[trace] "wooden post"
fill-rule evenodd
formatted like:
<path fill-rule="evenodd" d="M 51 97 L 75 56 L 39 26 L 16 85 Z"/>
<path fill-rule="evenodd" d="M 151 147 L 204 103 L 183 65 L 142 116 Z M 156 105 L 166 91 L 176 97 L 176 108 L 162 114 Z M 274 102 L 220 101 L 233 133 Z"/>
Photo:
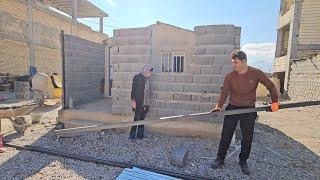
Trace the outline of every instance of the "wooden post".
<path fill-rule="evenodd" d="M 99 32 L 102 33 L 103 33 L 103 19 L 105 18 L 101 17 L 100 16 L 100 21 L 99 26 L 100 24 Z"/>
<path fill-rule="evenodd" d="M 77 11 L 78 11 L 77 7 L 78 1 L 76 0 L 71 1 L 72 5 L 71 4 L 72 10 L 72 17 L 73 21 L 72 26 L 72 33 L 73 35 L 77 35 Z"/>

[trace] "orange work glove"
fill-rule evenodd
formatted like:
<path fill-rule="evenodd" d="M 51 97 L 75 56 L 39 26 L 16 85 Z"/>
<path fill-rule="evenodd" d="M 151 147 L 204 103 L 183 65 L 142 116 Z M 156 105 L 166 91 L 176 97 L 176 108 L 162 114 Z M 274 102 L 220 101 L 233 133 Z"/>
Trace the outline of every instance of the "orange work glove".
<path fill-rule="evenodd" d="M 278 111 L 279 107 L 279 102 L 273 102 L 271 105 L 271 112 L 275 112 Z"/>

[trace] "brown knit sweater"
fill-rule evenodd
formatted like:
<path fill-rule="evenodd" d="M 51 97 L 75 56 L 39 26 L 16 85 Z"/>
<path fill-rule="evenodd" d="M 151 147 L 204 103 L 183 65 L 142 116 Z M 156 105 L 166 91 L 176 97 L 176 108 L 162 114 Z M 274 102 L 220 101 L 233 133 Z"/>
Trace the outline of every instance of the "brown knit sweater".
<path fill-rule="evenodd" d="M 239 106 L 250 107 L 254 106 L 256 99 L 256 90 L 259 82 L 266 86 L 269 91 L 271 96 L 272 102 L 278 102 L 279 97 L 275 86 L 271 80 L 260 70 L 249 66 L 248 70 L 245 74 L 240 74 L 234 71 L 226 75 L 223 85 L 222 93 L 221 93 L 218 101 L 218 105 L 221 109 L 230 93 L 230 102 L 232 105 Z"/>

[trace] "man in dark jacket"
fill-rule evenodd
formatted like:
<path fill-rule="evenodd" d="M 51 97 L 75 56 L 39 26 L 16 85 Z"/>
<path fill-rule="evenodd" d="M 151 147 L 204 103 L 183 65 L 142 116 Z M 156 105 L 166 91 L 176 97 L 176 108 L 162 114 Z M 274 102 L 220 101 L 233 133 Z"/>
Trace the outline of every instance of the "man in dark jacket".
<path fill-rule="evenodd" d="M 131 95 L 131 104 L 132 108 L 135 113 L 134 121 L 143 120 L 144 120 L 145 116 L 145 114 L 149 111 L 150 99 L 150 78 L 153 71 L 153 68 L 149 65 L 145 65 L 140 73 L 134 76 L 133 81 Z M 133 139 L 140 138 L 138 139 L 143 139 L 144 135 L 144 125 L 141 125 L 137 126 L 132 126 L 130 133 L 130 138 Z"/>

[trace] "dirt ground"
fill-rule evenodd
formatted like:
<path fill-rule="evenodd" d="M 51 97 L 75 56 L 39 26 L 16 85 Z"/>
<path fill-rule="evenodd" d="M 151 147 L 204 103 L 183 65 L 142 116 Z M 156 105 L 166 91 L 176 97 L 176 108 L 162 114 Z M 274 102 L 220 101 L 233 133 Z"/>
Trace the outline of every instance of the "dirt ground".
<path fill-rule="evenodd" d="M 267 125 L 278 130 L 282 132 L 296 141 L 304 145 L 313 152 L 319 156 L 320 156 L 320 106 L 313 106 L 311 107 L 297 108 L 282 110 L 274 113 L 266 112 L 259 113 L 259 123 Z M 285 146 L 285 144 L 282 145 Z"/>
<path fill-rule="evenodd" d="M 35 112 L 42 112 L 43 116 L 39 124 L 33 124 L 24 134 L 16 134 L 12 127 L 11 123 L 7 120 L 2 120 L 2 133 L 5 133 L 5 139 L 20 145 L 26 145 L 31 144 L 68 152 L 91 154 L 117 159 L 138 163 L 147 164 L 156 167 L 167 167 L 171 170 L 181 171 L 214 177 L 221 179 L 320 179 L 320 106 L 282 110 L 274 113 L 266 112 L 259 113 L 259 125 L 257 125 L 258 132 L 255 137 L 251 154 L 249 165 L 254 171 L 250 177 L 242 174 L 237 164 L 237 155 L 233 155 L 227 160 L 227 164 L 225 168 L 221 170 L 210 170 L 209 163 L 216 153 L 218 142 L 199 138 L 170 137 L 159 135 L 154 135 L 150 136 L 145 140 L 134 143 L 129 141 L 126 134 L 118 134 L 113 132 L 99 133 L 88 133 L 81 137 L 62 140 L 61 146 L 54 145 L 55 140 L 50 133 L 56 126 L 56 118 L 60 105 L 42 107 L 36 109 Z M 100 165 L 42 154 L 26 151 L 19 151 L 12 148 L 4 147 L 5 152 L 0 154 L 0 179 L 114 179 L 121 173 L 122 169 L 114 167 Z M 190 153 L 191 159 L 187 167 L 180 169 L 173 167 L 169 167 L 168 158 L 163 156 L 169 154 L 172 147 L 182 141 L 192 149 Z M 137 154 L 148 155 L 142 158 L 137 158 Z M 235 151 L 235 147 L 230 148 L 230 152 Z M 237 147 L 241 143 L 237 141 Z"/>

